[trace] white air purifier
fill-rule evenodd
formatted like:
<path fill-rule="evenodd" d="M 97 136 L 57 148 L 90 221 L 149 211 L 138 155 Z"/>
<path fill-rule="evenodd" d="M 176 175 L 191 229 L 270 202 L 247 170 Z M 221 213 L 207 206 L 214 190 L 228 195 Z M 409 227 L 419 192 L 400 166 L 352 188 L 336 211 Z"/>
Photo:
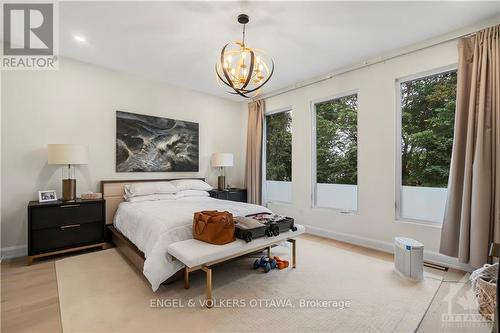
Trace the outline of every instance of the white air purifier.
<path fill-rule="evenodd" d="M 396 237 L 394 240 L 394 247 L 395 269 L 396 272 L 405 277 L 415 281 L 421 281 L 423 278 L 423 255 L 424 245 L 417 241 L 409 238 L 401 237 Z"/>

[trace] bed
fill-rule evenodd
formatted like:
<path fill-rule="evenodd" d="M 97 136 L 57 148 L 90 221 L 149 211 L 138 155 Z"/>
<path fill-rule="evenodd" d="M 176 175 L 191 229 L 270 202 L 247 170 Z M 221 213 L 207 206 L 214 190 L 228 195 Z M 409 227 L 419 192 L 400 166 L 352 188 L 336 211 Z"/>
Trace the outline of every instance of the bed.
<path fill-rule="evenodd" d="M 155 292 L 161 284 L 183 268 L 183 264 L 173 259 L 167 252 L 167 247 L 171 244 L 192 238 L 192 218 L 194 212 L 204 210 L 225 210 L 230 212 L 235 216 L 243 216 L 263 212 L 270 212 L 266 207 L 245 203 L 222 200 L 204 196 L 188 196 L 175 199 L 135 202 L 124 202 L 123 195 L 125 185 L 135 182 L 156 182 L 169 181 L 173 179 L 166 179 L 160 180 L 111 181 L 101 181 L 101 190 L 106 201 L 106 223 L 111 233 L 112 240 L 120 252 L 130 260 L 144 275 L 150 283 Z"/>

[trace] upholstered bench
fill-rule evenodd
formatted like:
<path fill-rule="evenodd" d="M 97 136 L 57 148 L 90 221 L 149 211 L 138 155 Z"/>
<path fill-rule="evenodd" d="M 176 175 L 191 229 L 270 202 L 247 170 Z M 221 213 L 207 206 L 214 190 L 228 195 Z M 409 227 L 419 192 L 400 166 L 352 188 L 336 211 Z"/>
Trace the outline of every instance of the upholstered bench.
<path fill-rule="evenodd" d="M 273 237 L 268 237 L 258 238 L 248 243 L 239 239 L 233 242 L 223 245 L 215 245 L 192 239 L 178 242 L 171 244 L 168 248 L 168 253 L 177 260 L 181 262 L 185 265 L 184 272 L 184 288 L 189 289 L 189 273 L 199 269 L 205 271 L 206 275 L 206 300 L 207 307 L 212 307 L 212 270 L 211 266 L 231 259 L 261 250 L 267 249 L 269 258 L 271 255 L 271 246 L 286 241 L 292 243 L 292 255 L 291 260 L 293 269 L 296 267 L 296 237 L 305 232 L 305 228 L 300 225 L 296 225 L 297 231 L 289 231 Z"/>

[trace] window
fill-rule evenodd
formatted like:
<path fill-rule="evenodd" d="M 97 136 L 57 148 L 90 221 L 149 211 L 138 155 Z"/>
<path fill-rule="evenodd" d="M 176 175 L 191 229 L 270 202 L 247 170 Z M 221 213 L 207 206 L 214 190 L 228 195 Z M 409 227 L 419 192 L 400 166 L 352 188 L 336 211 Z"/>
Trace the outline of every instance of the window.
<path fill-rule="evenodd" d="M 357 94 L 351 94 L 329 100 L 315 103 L 313 113 L 313 135 L 315 158 L 315 164 L 313 168 L 315 172 L 314 197 L 314 205 L 318 207 L 334 208 L 344 211 L 357 211 L 357 165 L 358 161 L 357 154 L 357 117 L 358 101 Z"/>
<path fill-rule="evenodd" d="M 453 139 L 457 75 L 456 70 L 447 70 L 427 75 L 398 81 L 399 97 L 399 116 L 398 145 L 399 157 L 397 199 L 397 213 L 400 218 L 441 223 L 443 219 L 447 194 L 447 187 Z"/>
<path fill-rule="evenodd" d="M 291 202 L 292 161 L 292 110 L 287 110 L 268 114 L 265 118 L 265 183 L 263 187 L 264 202 L 276 201 L 287 202 Z"/>

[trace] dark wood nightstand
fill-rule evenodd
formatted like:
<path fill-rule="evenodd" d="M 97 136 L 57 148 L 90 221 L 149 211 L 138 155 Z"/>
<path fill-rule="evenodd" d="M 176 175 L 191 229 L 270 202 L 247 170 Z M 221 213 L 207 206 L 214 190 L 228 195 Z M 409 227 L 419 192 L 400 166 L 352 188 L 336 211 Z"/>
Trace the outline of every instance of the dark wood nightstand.
<path fill-rule="evenodd" d="M 32 263 L 33 259 L 46 256 L 97 247 L 108 248 L 109 244 L 105 242 L 105 200 L 99 200 L 78 200 L 71 202 L 56 201 L 52 202 L 40 203 L 37 201 L 31 201 L 28 206 L 28 266 Z"/>
<path fill-rule="evenodd" d="M 216 189 L 209 191 L 211 197 L 224 200 L 228 200 L 240 202 L 247 202 L 247 190 L 245 189 L 231 188 L 233 189 L 229 189 L 223 190 L 221 191 Z"/>

